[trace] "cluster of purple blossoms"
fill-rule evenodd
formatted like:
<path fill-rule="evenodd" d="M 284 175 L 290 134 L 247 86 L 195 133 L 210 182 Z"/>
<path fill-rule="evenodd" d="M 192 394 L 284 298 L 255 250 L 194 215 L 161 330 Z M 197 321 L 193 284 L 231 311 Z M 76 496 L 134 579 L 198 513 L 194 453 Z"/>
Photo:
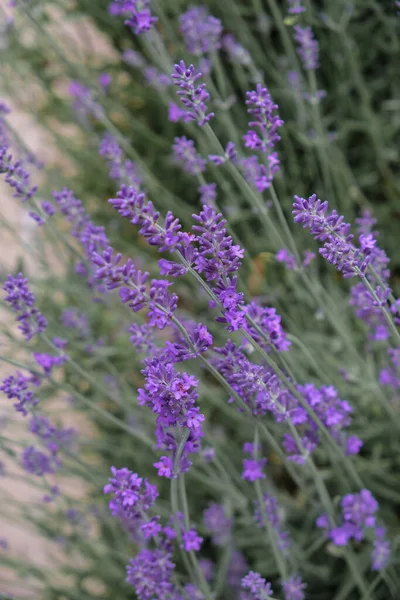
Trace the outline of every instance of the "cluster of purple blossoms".
<path fill-rule="evenodd" d="M 35 305 L 35 298 L 28 286 L 28 281 L 21 272 L 15 277 L 9 274 L 3 288 L 7 294 L 5 300 L 14 312 L 18 313 L 17 320 L 19 327 L 27 341 L 31 340 L 34 336 L 44 332 L 47 326 L 47 321 Z"/>
<path fill-rule="evenodd" d="M 201 155 L 197 153 L 194 141 L 183 136 L 174 138 L 173 153 L 174 161 L 179 164 L 181 164 L 185 172 L 192 175 L 197 175 L 205 171 L 206 165 L 206 160 Z"/>
<path fill-rule="evenodd" d="M 391 365 L 381 370 L 379 380 L 382 385 L 390 387 L 396 394 L 400 388 L 400 347 L 395 348 L 388 348 L 388 354 L 390 358 Z"/>
<path fill-rule="evenodd" d="M 225 149 L 224 155 L 209 155 L 208 158 L 209 160 L 218 166 L 220 166 L 228 161 L 236 162 L 237 154 L 234 142 L 228 142 Z"/>
<path fill-rule="evenodd" d="M 175 527 L 169 525 L 162 527 L 159 514 L 152 517 L 147 513 L 153 509 L 158 495 L 157 487 L 126 468 L 120 469 L 111 467 L 112 475 L 104 489 L 104 493 L 114 495 L 109 504 L 112 515 L 120 519 L 124 527 L 131 535 L 140 550 L 136 557 L 132 559 L 127 567 L 127 581 L 133 586 L 139 600 L 154 600 L 159 598 L 165 600 L 183 600 L 184 596 L 180 595 L 173 580 L 175 566 L 171 559 L 173 549 L 172 542 L 176 537 Z M 199 550 L 202 539 L 193 528 L 182 532 L 182 546 L 185 551 L 189 552 Z M 148 548 L 151 539 L 155 541 L 156 549 Z M 181 529 L 181 518 L 178 514 L 178 522 Z M 191 586 L 187 586 L 188 593 Z"/>
<path fill-rule="evenodd" d="M 34 446 L 29 446 L 23 451 L 21 460 L 23 468 L 29 473 L 40 477 L 49 474 L 53 474 L 56 469 L 55 461 L 53 456 L 36 449 Z"/>
<path fill-rule="evenodd" d="M 319 48 L 318 43 L 314 37 L 311 27 L 302 27 L 299 25 L 295 25 L 294 30 L 294 36 L 295 40 L 298 44 L 298 52 L 303 64 L 305 70 L 314 70 L 318 68 L 319 64 L 318 60 Z"/>
<path fill-rule="evenodd" d="M 13 197 L 18 198 L 25 202 L 31 199 L 37 191 L 37 186 L 31 185 L 30 181 L 31 177 L 29 173 L 25 168 L 21 160 L 14 160 L 7 146 L 2 146 L 0 149 L 0 174 L 5 174 L 5 181 L 13 190 Z"/>
<path fill-rule="evenodd" d="M 29 384 L 35 385 L 37 387 L 41 382 L 34 376 L 26 376 L 17 371 L 15 375 L 11 375 L 5 378 L 2 382 L 0 389 L 6 395 L 8 399 L 16 399 L 14 406 L 17 412 L 19 412 L 24 416 L 28 415 L 29 409 L 37 405 L 38 401 L 33 391 L 29 389 Z"/>
<path fill-rule="evenodd" d="M 272 101 L 267 88 L 263 88 L 261 84 L 257 84 L 256 90 L 245 93 L 247 97 L 246 104 L 248 107 L 248 112 L 254 120 L 249 122 L 250 127 L 255 128 L 249 130 L 244 136 L 245 147 L 262 152 L 266 154 L 267 164 L 260 164 L 258 159 L 255 155 L 242 160 L 242 167 L 246 178 L 260 193 L 270 186 L 275 175 L 279 169 L 279 159 L 277 153 L 271 151 L 274 147 L 275 143 L 281 139 L 276 130 L 283 125 L 283 122 L 275 112 L 279 108 Z"/>
<path fill-rule="evenodd" d="M 282 581 L 282 585 L 285 597 L 285 600 L 305 600 L 305 591 L 306 585 L 298 574 L 290 576 L 286 581 Z"/>
<path fill-rule="evenodd" d="M 105 157 L 109 167 L 109 174 L 111 178 L 118 181 L 136 187 L 138 190 L 142 181 L 141 177 L 137 174 L 137 168 L 133 162 L 129 160 L 125 160 L 123 153 L 116 140 L 111 134 L 106 133 L 101 142 L 99 153 L 100 155 Z"/>
<path fill-rule="evenodd" d="M 266 600 L 271 597 L 273 593 L 272 589 L 271 584 L 259 575 L 261 574 L 251 571 L 242 579 L 241 586 L 243 590 L 244 590 L 241 595 L 241 600 Z"/>
<path fill-rule="evenodd" d="M 342 524 L 337 527 L 331 527 L 329 520 L 326 514 L 321 515 L 316 521 L 317 527 L 324 529 L 327 535 L 336 546 L 346 546 L 352 539 L 356 542 L 360 542 L 364 540 L 368 529 L 372 531 L 375 538 L 372 556 L 373 562 L 373 570 L 379 570 L 387 564 L 390 554 L 390 544 L 385 538 L 385 532 L 384 528 L 378 527 L 376 521 L 376 513 L 379 507 L 378 503 L 369 490 L 363 489 L 359 494 L 349 494 L 343 497 L 341 502 L 342 516 Z"/>
<path fill-rule="evenodd" d="M 210 97 L 207 91 L 205 82 L 197 86 L 196 83 L 201 77 L 202 73 L 196 70 L 193 65 L 186 66 L 182 59 L 179 64 L 174 65 L 174 72 L 171 76 L 174 84 L 180 88 L 177 93 L 187 110 L 187 119 L 197 122 L 199 126 L 203 126 L 207 123 L 214 117 L 214 112 L 207 113 L 207 106 L 206 104 Z"/>
<path fill-rule="evenodd" d="M 255 458 L 255 452 L 254 445 L 250 443 L 245 443 L 243 447 L 243 451 L 251 455 L 251 458 L 247 458 L 243 460 L 243 469 L 242 478 L 253 482 L 257 480 L 264 479 L 266 476 L 263 470 L 267 462 L 267 459 L 263 457 L 261 458 Z"/>
<path fill-rule="evenodd" d="M 223 546 L 229 543 L 233 523 L 232 519 L 227 516 L 223 506 L 212 502 L 203 513 L 203 522 L 206 529 L 211 535 L 212 543 L 216 546 Z"/>
<path fill-rule="evenodd" d="M 123 15 L 125 18 L 124 24 L 128 26 L 132 29 L 133 33 L 137 35 L 149 31 L 158 19 L 152 15 L 149 7 L 150 3 L 150 0 L 114 0 L 109 6 L 109 11 L 111 15 L 116 16 Z"/>
<path fill-rule="evenodd" d="M 195 405 L 198 396 L 197 392 L 198 382 L 194 376 L 176 371 L 170 355 L 168 351 L 157 358 L 150 358 L 145 361 L 146 366 L 142 373 L 146 379 L 144 389 L 139 389 L 138 396 L 139 404 L 149 406 L 158 416 L 157 423 L 165 427 L 173 426 L 184 427 L 196 430 L 200 428 L 201 424 L 204 420 L 203 416 Z"/>
<path fill-rule="evenodd" d="M 372 230 L 377 221 L 371 216 L 370 211 L 364 211 L 360 217 L 356 219 L 358 236 L 361 248 L 367 248 L 370 267 L 374 270 L 375 273 L 367 272 L 366 276 L 372 285 L 376 285 L 375 272 L 386 287 L 382 290 L 380 284 L 376 288 L 376 295 L 381 300 L 383 305 L 385 305 L 390 293 L 389 281 L 390 277 L 390 271 L 388 268 L 389 259 L 384 251 L 377 246 L 377 240 L 378 234 Z M 381 309 L 381 305 L 374 299 L 369 290 L 365 287 L 363 283 L 355 284 L 351 289 L 351 294 L 350 305 L 354 307 L 355 315 L 364 322 L 368 329 L 368 335 L 370 340 L 375 341 L 384 341 L 388 339 L 390 335 L 387 323 Z M 394 304 L 391 308 L 394 315 Z"/>
<path fill-rule="evenodd" d="M 188 9 L 180 18 L 180 30 L 183 36 L 186 47 L 188 52 L 196 56 L 201 56 L 205 54 L 212 54 L 221 48 L 222 24 L 220 20 L 209 14 L 208 10 L 203 6 L 195 6 Z"/>
<path fill-rule="evenodd" d="M 200 200 L 201 204 L 210 204 L 215 208 L 214 202 L 217 196 L 216 183 L 210 183 L 199 186 L 198 190 L 200 194 Z"/>
<path fill-rule="evenodd" d="M 334 210 L 328 215 L 328 201 L 321 202 L 314 194 L 307 199 L 296 196 L 293 205 L 294 222 L 302 224 L 304 228 L 309 228 L 315 239 L 325 243 L 319 251 L 321 255 L 343 273 L 343 277 L 363 276 L 368 266 L 373 245 L 365 243 L 358 249 L 352 242 L 354 236 L 350 232 L 350 224 L 345 222 L 343 217 Z"/>
<path fill-rule="evenodd" d="M 291 545 L 291 541 L 288 532 L 284 531 L 282 527 L 277 498 L 269 494 L 264 494 L 263 499 L 265 511 L 269 522 L 275 533 L 277 543 L 280 550 L 286 555 Z M 262 527 L 264 522 L 263 511 L 257 501 L 255 504 L 255 518 L 257 523 Z"/>

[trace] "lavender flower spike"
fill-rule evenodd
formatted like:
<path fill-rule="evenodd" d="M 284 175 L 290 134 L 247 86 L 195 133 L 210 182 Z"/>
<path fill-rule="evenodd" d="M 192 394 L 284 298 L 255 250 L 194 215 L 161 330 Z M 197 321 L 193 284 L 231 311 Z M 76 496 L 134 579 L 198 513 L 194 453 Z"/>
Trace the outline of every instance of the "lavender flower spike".
<path fill-rule="evenodd" d="M 206 84 L 203 83 L 196 87 L 196 83 L 202 74 L 196 71 L 193 65 L 186 66 L 183 60 L 174 66 L 174 72 L 171 76 L 175 85 L 181 88 L 177 93 L 181 98 L 181 102 L 187 107 L 187 115 L 191 115 L 191 120 L 196 120 L 199 126 L 204 126 L 215 114 L 211 112 L 207 114 L 207 108 L 206 103 L 210 97 L 206 89 Z"/>
<path fill-rule="evenodd" d="M 295 40 L 298 44 L 298 53 L 303 63 L 304 69 L 309 70 L 313 70 L 317 69 L 319 65 L 318 60 L 318 56 L 319 48 L 318 43 L 315 39 L 311 27 L 302 27 L 297 24 L 294 28 L 294 36 Z"/>
<path fill-rule="evenodd" d="M 24 278 L 22 273 L 15 277 L 9 274 L 3 288 L 7 295 L 5 300 L 16 313 L 18 313 L 17 320 L 20 323 L 19 328 L 28 342 L 35 335 L 43 332 L 47 326 L 47 321 L 35 306 L 35 298 L 28 286 L 28 280 Z"/>
<path fill-rule="evenodd" d="M 195 6 L 188 9 L 180 18 L 180 30 L 184 38 L 185 44 L 189 52 L 197 56 L 214 52 L 221 47 L 221 37 L 223 28 L 220 20 L 210 15 L 205 7 L 201 6 Z"/>
<path fill-rule="evenodd" d="M 124 24 L 130 27 L 136 35 L 149 31 L 158 19 L 152 16 L 149 6 L 151 0 L 114 0 L 109 7 L 109 12 L 114 16 L 122 15 L 126 17 Z"/>

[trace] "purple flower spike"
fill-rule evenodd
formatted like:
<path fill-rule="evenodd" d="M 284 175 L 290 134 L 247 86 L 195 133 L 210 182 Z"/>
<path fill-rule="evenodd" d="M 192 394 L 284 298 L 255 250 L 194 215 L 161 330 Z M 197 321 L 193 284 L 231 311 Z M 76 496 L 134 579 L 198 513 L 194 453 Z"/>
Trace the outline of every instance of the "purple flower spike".
<path fill-rule="evenodd" d="M 198 56 L 208 53 L 213 53 L 221 47 L 221 37 L 223 28 L 220 20 L 212 16 L 204 6 L 196 6 L 188 9 L 180 18 L 180 30 L 183 36 L 188 53 Z"/>
<path fill-rule="evenodd" d="M 138 600 L 167 600 L 173 597 L 177 597 L 177 591 L 172 581 L 175 564 L 173 563 L 171 554 L 163 550 L 157 549 L 154 550 L 144 549 L 133 559 L 131 559 L 127 569 L 127 577 L 126 581 L 133 586 Z"/>
<path fill-rule="evenodd" d="M 241 588 L 246 591 L 241 595 L 241 600 L 266 600 L 271 597 L 273 593 L 272 589 L 271 584 L 259 575 L 261 574 L 251 571 L 241 580 Z"/>
<path fill-rule="evenodd" d="M 14 405 L 16 411 L 21 413 L 25 417 L 28 413 L 27 407 L 28 408 L 34 407 L 38 403 L 38 399 L 34 396 L 33 392 L 29 389 L 28 385 L 31 381 L 31 378 L 23 376 L 20 372 L 16 372 L 16 374 L 5 378 L 2 382 L 0 390 L 4 392 L 9 399 L 16 399 L 17 401 Z"/>
<path fill-rule="evenodd" d="M 191 120 L 196 120 L 199 126 L 204 126 L 215 114 L 211 112 L 207 114 L 207 108 L 206 104 L 210 97 L 206 89 L 206 83 L 196 86 L 196 82 L 201 78 L 202 74 L 196 71 L 193 65 L 186 66 L 183 60 L 174 66 L 174 72 L 171 76 L 175 85 L 181 89 L 176 94 L 181 97 L 181 101 L 187 109 L 187 115 L 190 115 Z"/>
<path fill-rule="evenodd" d="M 149 31 L 158 19 L 152 16 L 149 6 L 150 4 L 150 0 L 114 0 L 109 6 L 109 11 L 111 15 L 116 16 L 123 15 L 125 18 L 125 25 L 129 26 L 136 35 Z"/>
<path fill-rule="evenodd" d="M 294 36 L 295 40 L 298 44 L 298 53 L 303 63 L 304 69 L 309 70 L 313 70 L 317 69 L 319 65 L 318 60 L 319 47 L 318 43 L 315 39 L 311 27 L 302 27 L 298 25 L 295 25 L 294 30 Z"/>
<path fill-rule="evenodd" d="M 286 581 L 282 581 L 282 585 L 284 592 L 285 600 L 304 600 L 305 596 L 304 589 L 306 588 L 306 584 L 302 582 L 302 580 L 300 576 L 296 574 L 287 579 Z"/>
<path fill-rule="evenodd" d="M 47 321 L 35 306 L 35 299 L 33 294 L 28 287 L 28 280 L 24 278 L 22 273 L 19 273 L 17 277 L 13 277 L 10 273 L 2 289 L 7 293 L 5 300 L 16 313 L 18 313 L 17 320 L 20 323 L 19 328 L 27 341 L 36 335 L 42 333 L 47 328 Z"/>

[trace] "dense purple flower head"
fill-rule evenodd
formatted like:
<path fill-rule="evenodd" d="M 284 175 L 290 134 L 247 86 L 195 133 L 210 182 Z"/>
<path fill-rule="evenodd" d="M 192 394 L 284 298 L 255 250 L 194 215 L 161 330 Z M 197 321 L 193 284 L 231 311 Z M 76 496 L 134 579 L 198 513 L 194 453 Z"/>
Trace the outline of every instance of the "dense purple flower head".
<path fill-rule="evenodd" d="M 127 582 L 132 585 L 136 593 L 138 600 L 169 600 L 173 597 L 172 594 L 176 591 L 172 582 L 173 573 L 175 566 L 171 559 L 171 554 L 159 549 L 152 550 L 144 549 L 133 559 L 132 558 L 127 568 Z"/>
<path fill-rule="evenodd" d="M 158 357 L 150 358 L 145 361 L 146 367 L 142 372 L 145 378 L 145 388 L 139 390 L 139 403 L 150 407 L 158 416 L 158 423 L 167 426 L 177 425 L 181 427 L 187 427 L 195 430 L 201 427 L 201 422 L 204 421 L 204 417 L 195 405 L 198 396 L 197 391 L 198 381 L 194 376 L 178 372 L 174 367 L 172 356 L 165 354 Z"/>
<path fill-rule="evenodd" d="M 30 446 L 23 451 L 22 458 L 22 465 L 25 470 L 29 473 L 33 474 L 37 476 L 42 476 L 46 474 L 54 473 L 54 462 L 52 457 L 38 450 L 32 446 Z"/>
<path fill-rule="evenodd" d="M 13 190 L 13 197 L 20 199 L 25 202 L 31 199 L 37 191 L 37 186 L 31 186 L 31 176 L 24 166 L 23 162 L 20 159 L 14 160 L 11 154 L 9 153 L 7 144 L 4 146 L 0 147 L 0 174 L 5 174 L 5 181 Z"/>
<path fill-rule="evenodd" d="M 20 323 L 19 328 L 27 341 L 36 335 L 42 333 L 47 328 L 47 321 L 35 306 L 35 298 L 28 285 L 28 281 L 21 272 L 15 277 L 9 274 L 5 283 L 2 289 L 7 293 L 5 300 L 14 312 L 18 313 L 17 320 Z"/>
<path fill-rule="evenodd" d="M 245 307 L 245 312 L 251 319 L 258 328 L 262 330 L 263 335 L 248 321 L 246 321 L 244 328 L 261 346 L 269 352 L 272 346 L 279 352 L 287 351 L 291 345 L 290 339 L 288 341 L 287 335 L 282 326 L 281 322 L 281 318 L 277 313 L 275 309 L 271 307 L 263 307 L 254 302 L 252 302 Z"/>
<path fill-rule="evenodd" d="M 306 70 L 313 70 L 317 69 L 319 65 L 318 58 L 319 48 L 318 43 L 315 39 L 311 27 L 302 27 L 299 25 L 294 25 L 294 36 L 295 40 L 298 44 L 298 52 L 301 59 Z"/>
<path fill-rule="evenodd" d="M 243 459 L 243 469 L 242 478 L 246 480 L 252 481 L 252 482 L 260 479 L 264 479 L 266 476 L 263 469 L 267 462 L 267 458 L 263 458 L 259 459 Z"/>
<path fill-rule="evenodd" d="M 244 137 L 246 147 L 264 152 L 268 152 L 274 147 L 275 143 L 281 139 L 276 130 L 285 123 L 275 112 L 279 107 L 272 100 L 267 88 L 263 88 L 261 84 L 257 84 L 256 90 L 246 92 L 246 101 L 247 109 L 253 120 L 249 122 L 250 127 L 254 127 L 256 131 L 250 129 Z"/>
<path fill-rule="evenodd" d="M 324 246 L 319 250 L 321 255 L 325 258 L 339 270 L 343 272 L 344 277 L 352 277 L 356 275 L 363 277 L 372 258 L 373 246 L 364 244 L 363 249 L 357 248 L 353 242 L 353 236 L 350 232 L 350 224 L 345 222 L 343 217 L 334 210 L 328 214 L 328 205 L 327 201 L 321 202 L 314 194 L 307 199 L 296 196 L 293 205 L 294 222 L 302 224 L 304 228 L 309 228 L 314 238 L 324 242 Z"/>
<path fill-rule="evenodd" d="M 209 14 L 207 8 L 203 6 L 194 6 L 189 8 L 186 12 L 181 15 L 180 20 L 180 30 L 183 36 L 186 47 L 189 53 L 198 56 L 208 53 L 213 53 L 221 47 L 221 37 L 223 28 L 220 20 Z"/>
<path fill-rule="evenodd" d="M 306 588 L 306 584 L 302 582 L 301 577 L 297 574 L 290 576 L 286 581 L 282 581 L 282 585 L 285 597 L 285 600 L 305 600 L 305 594 L 304 589 Z"/>
<path fill-rule="evenodd" d="M 191 529 L 184 532 L 182 536 L 183 546 L 184 550 L 188 552 L 195 551 L 199 551 L 203 540 L 202 536 L 199 536 L 195 529 Z"/>
<path fill-rule="evenodd" d="M 116 16 L 121 15 L 125 17 L 124 23 L 131 28 L 136 35 L 149 31 L 158 19 L 151 14 L 150 5 L 150 0 L 114 0 L 109 6 L 109 11 L 111 15 Z"/>
<path fill-rule="evenodd" d="M 104 494 L 113 494 L 113 499 L 108 503 L 113 516 L 122 517 L 131 521 L 139 521 L 143 519 L 143 514 L 147 513 L 154 504 L 158 496 L 158 492 L 156 486 L 149 483 L 147 479 L 143 479 L 126 468 L 118 469 L 111 467 L 112 476 L 104 489 Z"/>
<path fill-rule="evenodd" d="M 231 518 L 228 517 L 223 506 L 212 502 L 203 513 L 203 522 L 206 529 L 211 535 L 213 544 L 217 546 L 223 546 L 229 541 L 233 522 Z"/>
<path fill-rule="evenodd" d="M 37 405 L 38 400 L 30 389 L 28 385 L 31 381 L 31 378 L 25 376 L 17 371 L 15 375 L 11 375 L 3 379 L 0 390 L 4 392 L 9 399 L 16 399 L 17 401 L 14 405 L 17 412 L 21 412 L 24 417 L 28 414 L 28 409 Z"/>
<path fill-rule="evenodd" d="M 206 104 L 210 97 L 206 89 L 206 83 L 198 85 L 195 83 L 201 78 L 202 73 L 196 70 L 193 65 L 186 66 L 182 59 L 179 64 L 175 64 L 174 71 L 172 75 L 173 83 L 179 87 L 177 94 L 187 109 L 187 115 L 193 120 L 197 121 L 199 126 L 203 126 L 214 117 L 214 112 L 207 113 L 207 108 Z"/>
<path fill-rule="evenodd" d="M 241 595 L 241 600 L 267 600 L 273 593 L 272 589 L 271 584 L 259 575 L 261 574 L 251 571 L 242 579 L 241 586 L 244 591 Z"/>

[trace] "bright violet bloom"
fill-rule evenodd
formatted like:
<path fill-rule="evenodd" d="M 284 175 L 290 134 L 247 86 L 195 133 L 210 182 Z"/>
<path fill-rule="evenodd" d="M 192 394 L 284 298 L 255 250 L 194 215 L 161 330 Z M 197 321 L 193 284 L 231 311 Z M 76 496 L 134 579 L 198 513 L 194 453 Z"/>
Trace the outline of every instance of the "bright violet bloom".
<path fill-rule="evenodd" d="M 301 14 L 301 13 L 306 11 L 306 9 L 302 4 L 302 0 L 288 0 L 289 4 L 288 11 L 289 14 Z"/>
<path fill-rule="evenodd" d="M 111 15 L 116 16 L 123 15 L 125 18 L 124 24 L 130 27 L 136 35 L 149 31 L 158 19 L 151 14 L 150 5 L 150 0 L 113 0 L 109 7 L 109 11 Z"/>
<path fill-rule="evenodd" d="M 214 112 L 207 113 L 207 108 L 206 104 L 210 97 L 206 89 L 205 82 L 197 86 L 196 83 L 201 77 L 203 73 L 196 71 L 193 65 L 186 66 L 183 60 L 174 66 L 174 72 L 171 76 L 175 85 L 180 88 L 177 94 L 187 109 L 186 113 L 191 119 L 196 121 L 199 126 L 203 126 L 214 117 Z"/>
<path fill-rule="evenodd" d="M 241 600 L 266 600 L 271 597 L 273 593 L 272 588 L 270 583 L 259 575 L 261 574 L 251 571 L 242 579 L 241 586 L 244 591 L 241 595 Z"/>
<path fill-rule="evenodd" d="M 199 551 L 202 543 L 204 539 L 198 535 L 195 529 L 191 529 L 188 531 L 184 532 L 182 537 L 183 539 L 183 548 L 188 552 L 195 551 Z"/>
<path fill-rule="evenodd" d="M 19 323 L 19 328 L 27 341 L 31 340 L 34 336 L 44 332 L 47 326 L 47 320 L 39 311 L 35 305 L 35 298 L 28 285 L 28 281 L 21 272 L 15 277 L 9 274 L 3 288 L 7 294 L 5 300 L 10 306 L 12 310 L 18 314 L 17 319 Z"/>

